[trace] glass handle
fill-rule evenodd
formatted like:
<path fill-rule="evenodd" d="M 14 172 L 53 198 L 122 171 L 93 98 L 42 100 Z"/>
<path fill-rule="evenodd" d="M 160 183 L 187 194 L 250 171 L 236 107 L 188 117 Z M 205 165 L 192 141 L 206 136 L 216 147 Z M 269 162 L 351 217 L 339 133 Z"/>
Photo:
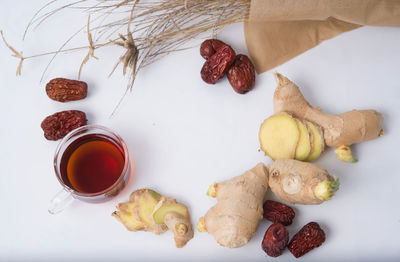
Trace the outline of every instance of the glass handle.
<path fill-rule="evenodd" d="M 64 210 L 69 204 L 73 202 L 74 198 L 71 192 L 71 191 L 68 190 L 64 188 L 58 192 L 53 198 L 50 202 L 50 207 L 49 205 L 48 212 L 51 214 L 56 214 Z"/>

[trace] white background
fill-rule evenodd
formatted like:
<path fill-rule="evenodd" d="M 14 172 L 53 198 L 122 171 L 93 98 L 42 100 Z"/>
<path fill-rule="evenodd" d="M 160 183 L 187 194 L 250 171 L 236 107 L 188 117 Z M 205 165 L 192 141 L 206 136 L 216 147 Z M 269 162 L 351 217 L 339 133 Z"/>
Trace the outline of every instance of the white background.
<path fill-rule="evenodd" d="M 100 61 L 90 60 L 84 69 L 82 79 L 89 84 L 89 93 L 86 99 L 77 102 L 61 103 L 50 100 L 45 94 L 45 83 L 56 77 L 76 78 L 79 65 L 87 51 L 59 56 L 40 84 L 40 77 L 50 57 L 44 57 L 25 61 L 21 77 L 14 77 L 18 60 L 10 56 L 10 51 L 0 43 L 0 110 L 1 114 L 0 159 L 0 261 L 198 261 L 202 260 L 229 261 L 293 261 L 294 257 L 287 251 L 277 259 L 267 257 L 260 247 L 261 240 L 270 222 L 262 221 L 257 234 L 248 245 L 238 249 L 229 249 L 218 246 L 211 235 L 196 233 L 194 238 L 182 249 L 175 248 L 172 234 L 167 232 L 160 236 L 144 232 L 129 232 L 110 215 L 118 202 L 126 201 L 133 190 L 148 187 L 178 199 L 189 206 L 194 224 L 216 202 L 205 195 L 208 184 L 238 175 L 261 161 L 268 164 L 272 161 L 259 152 L 258 129 L 261 122 L 272 113 L 272 96 L 276 85 L 271 71 L 257 76 L 255 89 L 244 96 L 234 93 L 226 78 L 212 87 L 202 82 L 199 72 L 204 62 L 196 48 L 170 55 L 140 72 L 132 92 L 127 95 L 114 117 L 109 117 L 124 92 L 126 83 L 119 68 L 111 78 L 106 78 L 123 49 L 117 47 L 96 51 Z M 319 248 L 309 253 L 297 261 L 400 261 L 399 157 L 400 111 L 400 28 L 365 27 L 336 37 L 274 69 L 286 75 L 298 84 L 311 104 L 322 107 L 322 111 L 339 113 L 356 108 L 362 109 L 373 108 L 384 114 L 385 137 L 353 146 L 353 150 L 359 161 L 356 165 L 338 161 L 331 148 L 316 162 L 341 179 L 341 188 L 332 200 L 317 206 L 295 205 L 296 217 L 289 229 L 291 236 L 309 221 L 318 221 L 327 234 L 326 242 Z M 51 216 L 47 211 L 49 201 L 60 188 L 52 168 L 52 159 L 57 143 L 44 139 L 40 124 L 47 115 L 67 109 L 85 110 L 90 124 L 105 125 L 120 134 L 126 142 L 135 164 L 134 180 L 117 198 L 102 204 L 89 204 L 76 201 L 60 214 Z M 87 16 L 71 12 L 50 19 L 37 30 L 29 32 L 26 40 L 22 42 L 22 34 L 31 16 L 47 1 L 2 0 L 0 10 L 0 29 L 4 30 L 7 40 L 17 49 L 28 55 L 57 49 L 66 38 L 86 23 Z M 242 23 L 226 28 L 218 37 L 230 44 L 239 53 L 247 54 Z M 79 42 L 87 44 L 83 33 L 78 35 Z"/>

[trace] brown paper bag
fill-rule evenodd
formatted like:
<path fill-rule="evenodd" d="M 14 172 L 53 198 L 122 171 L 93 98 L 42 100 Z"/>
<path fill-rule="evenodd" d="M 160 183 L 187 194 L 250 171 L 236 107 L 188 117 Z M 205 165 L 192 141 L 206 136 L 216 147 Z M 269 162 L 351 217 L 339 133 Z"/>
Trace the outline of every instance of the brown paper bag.
<path fill-rule="evenodd" d="M 275 67 L 308 50 L 325 40 L 329 39 L 343 32 L 349 31 L 360 27 L 364 25 L 387 26 L 400 26 L 400 0 L 251 0 L 249 19 L 244 26 L 247 46 L 258 73 L 262 73 Z"/>

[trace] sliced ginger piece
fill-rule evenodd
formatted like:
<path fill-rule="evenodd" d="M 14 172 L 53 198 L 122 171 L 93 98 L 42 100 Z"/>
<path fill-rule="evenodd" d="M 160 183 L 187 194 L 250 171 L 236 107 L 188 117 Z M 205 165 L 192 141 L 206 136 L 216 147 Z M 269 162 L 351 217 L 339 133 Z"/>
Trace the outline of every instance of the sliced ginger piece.
<path fill-rule="evenodd" d="M 294 118 L 289 115 L 285 113 L 279 113 L 268 118 L 263 122 L 260 128 L 259 135 L 260 144 L 261 148 L 265 153 L 273 159 L 292 159 L 295 157 L 296 149 L 299 140 L 300 134 L 299 128 Z"/>
<path fill-rule="evenodd" d="M 311 153 L 312 149 L 311 144 L 312 144 L 310 138 L 311 136 L 305 124 L 299 120 L 295 119 L 297 123 L 300 133 L 299 140 L 296 149 L 295 155 L 295 159 L 300 160 L 305 160 Z"/>
<path fill-rule="evenodd" d="M 173 233 L 176 246 L 180 248 L 184 246 L 189 240 L 193 238 L 193 230 L 189 212 L 186 206 L 180 203 L 177 203 L 175 199 L 165 197 L 152 190 L 146 189 L 141 189 L 133 192 L 130 197 L 130 201 L 126 203 L 120 203 L 117 207 L 117 211 L 113 212 L 112 216 L 116 217 L 128 230 L 135 231 L 141 230 L 150 231 L 156 234 L 164 233 L 169 228 Z"/>
<path fill-rule="evenodd" d="M 156 192 L 152 190 L 146 189 L 141 189 L 136 191 L 131 194 L 130 199 L 133 202 L 137 204 L 134 209 L 134 213 L 145 225 L 145 230 L 155 232 L 153 233 L 160 234 L 166 230 L 165 226 L 163 227 L 156 226 L 152 218 L 152 214 L 156 206 L 161 199 L 161 195 Z"/>
<path fill-rule="evenodd" d="M 133 192 L 130 196 L 130 201 L 128 202 L 118 204 L 117 209 L 119 210 L 112 213 L 112 216 L 116 217 L 128 230 L 133 231 L 143 230 L 144 231 L 151 231 L 157 234 L 159 234 L 167 230 L 165 225 L 161 226 L 157 226 L 151 219 L 151 215 L 155 207 L 160 200 L 162 196 L 152 190 L 146 189 L 140 189 Z"/>
<path fill-rule="evenodd" d="M 171 204 L 165 204 L 163 205 L 154 212 L 153 215 L 154 222 L 157 224 L 163 224 L 164 222 L 165 215 L 169 213 L 176 213 L 186 217 L 188 216 L 188 211 L 185 205 L 178 203 L 173 203 Z"/>
<path fill-rule="evenodd" d="M 323 138 L 322 130 L 318 127 L 312 123 L 308 121 L 305 122 L 307 126 L 311 132 L 312 136 L 312 150 L 311 154 L 304 160 L 310 162 L 315 160 L 316 159 L 320 156 L 324 149 L 324 145 L 325 145 Z"/>
<path fill-rule="evenodd" d="M 128 230 L 133 231 L 143 230 L 145 228 L 145 224 L 141 221 L 137 220 L 133 213 L 134 208 L 136 204 L 136 203 L 132 202 L 129 202 L 125 203 L 121 203 L 117 205 L 117 211 L 112 212 L 112 216 L 114 217 L 122 223 Z"/>

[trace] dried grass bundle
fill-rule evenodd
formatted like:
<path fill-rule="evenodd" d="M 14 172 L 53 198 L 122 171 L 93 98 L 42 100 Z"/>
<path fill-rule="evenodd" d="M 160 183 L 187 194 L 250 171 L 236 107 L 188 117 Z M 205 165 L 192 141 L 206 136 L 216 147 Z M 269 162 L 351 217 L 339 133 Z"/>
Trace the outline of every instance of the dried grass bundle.
<path fill-rule="evenodd" d="M 249 14 L 250 0 L 161 0 L 157 1 L 121 0 L 75 0 L 56 8 L 54 6 L 60 0 L 53 0 L 41 8 L 34 16 L 27 27 L 24 36 L 33 27 L 38 27 L 50 17 L 60 11 L 66 9 L 77 9 L 88 14 L 88 22 L 78 32 L 73 35 L 63 44 L 59 50 L 30 56 L 23 56 L 22 52 L 18 52 L 3 40 L 13 53 L 20 61 L 17 71 L 17 75 L 21 74 L 22 61 L 44 55 L 54 55 L 43 72 L 42 79 L 49 66 L 58 54 L 69 51 L 88 50 L 87 54 L 84 58 L 79 69 L 79 78 L 83 67 L 90 58 L 97 58 L 94 54 L 97 49 L 111 45 L 120 46 L 125 49 L 111 73 L 112 74 L 119 64 L 122 64 L 124 76 L 129 71 L 129 82 L 127 90 L 132 88 L 136 75 L 140 70 L 172 52 L 188 48 L 186 44 L 192 39 L 216 34 L 226 25 L 243 21 L 247 19 Z M 87 33 L 88 43 L 80 47 L 66 48 L 66 46 L 77 34 L 86 29 Z"/>

